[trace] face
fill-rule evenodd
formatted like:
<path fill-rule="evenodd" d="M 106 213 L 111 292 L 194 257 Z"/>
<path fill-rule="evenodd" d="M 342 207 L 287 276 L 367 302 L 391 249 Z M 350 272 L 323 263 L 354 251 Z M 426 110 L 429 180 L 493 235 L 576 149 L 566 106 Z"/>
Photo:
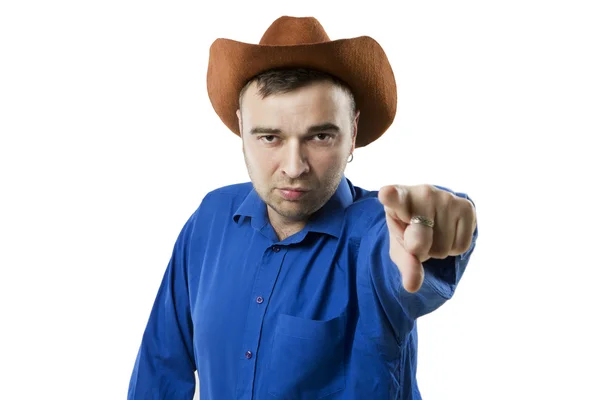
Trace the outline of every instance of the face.
<path fill-rule="evenodd" d="M 306 221 L 310 215 L 322 207 L 335 192 L 342 178 L 348 159 L 354 148 L 359 115 L 351 116 L 351 103 L 349 97 L 342 89 L 330 82 L 318 82 L 288 93 L 273 94 L 263 99 L 254 82 L 243 96 L 238 116 L 245 160 L 250 178 L 256 191 L 268 206 L 269 217 L 284 225 Z"/>

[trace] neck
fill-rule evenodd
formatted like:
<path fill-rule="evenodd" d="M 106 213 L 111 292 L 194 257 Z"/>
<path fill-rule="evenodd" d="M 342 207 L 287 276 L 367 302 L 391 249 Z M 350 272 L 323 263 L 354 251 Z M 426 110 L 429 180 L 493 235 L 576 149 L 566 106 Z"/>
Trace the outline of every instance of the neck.
<path fill-rule="evenodd" d="M 279 240 L 283 240 L 301 231 L 306 225 L 308 221 L 295 221 L 286 219 L 269 208 L 268 211 L 268 216 L 271 224 L 276 233 Z"/>

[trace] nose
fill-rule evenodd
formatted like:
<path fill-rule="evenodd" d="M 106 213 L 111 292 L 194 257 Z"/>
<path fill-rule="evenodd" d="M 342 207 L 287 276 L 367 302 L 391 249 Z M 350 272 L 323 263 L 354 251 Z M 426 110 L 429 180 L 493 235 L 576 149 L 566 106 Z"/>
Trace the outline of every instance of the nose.
<path fill-rule="evenodd" d="M 309 171 L 308 163 L 301 147 L 298 143 L 290 143 L 284 154 L 284 159 L 282 164 L 283 168 L 283 173 L 291 179 L 295 179 L 300 177 L 305 173 Z"/>

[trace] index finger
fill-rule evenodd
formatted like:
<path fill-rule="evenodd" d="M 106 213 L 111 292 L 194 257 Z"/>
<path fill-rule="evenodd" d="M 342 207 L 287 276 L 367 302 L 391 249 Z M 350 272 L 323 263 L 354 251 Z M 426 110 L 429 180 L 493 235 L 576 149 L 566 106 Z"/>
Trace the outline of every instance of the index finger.
<path fill-rule="evenodd" d="M 387 214 L 405 223 L 410 223 L 411 216 L 411 211 L 410 194 L 407 187 L 400 185 L 389 185 L 381 188 L 378 195 L 378 199 L 382 203 Z"/>

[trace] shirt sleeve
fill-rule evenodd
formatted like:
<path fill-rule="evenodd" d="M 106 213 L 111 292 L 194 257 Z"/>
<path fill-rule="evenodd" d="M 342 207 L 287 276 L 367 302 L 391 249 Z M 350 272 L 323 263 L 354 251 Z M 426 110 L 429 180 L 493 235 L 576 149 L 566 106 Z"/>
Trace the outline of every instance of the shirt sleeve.
<path fill-rule="evenodd" d="M 377 337 L 381 336 L 380 328 L 382 323 L 389 328 L 398 343 L 412 330 L 416 319 L 437 309 L 452 297 L 474 250 L 478 234 L 478 226 L 475 230 L 470 248 L 463 254 L 442 259 L 430 259 L 423 263 L 425 275 L 421 288 L 415 293 L 406 292 L 402 284 L 402 276 L 389 254 L 389 235 L 384 214 L 378 216 L 361 241 L 358 253 L 358 272 L 359 302 L 363 318 L 366 322 L 364 328 L 368 336 Z M 466 194 L 451 192 L 456 195 L 472 201 Z"/>
<path fill-rule="evenodd" d="M 177 399 L 192 399 L 195 391 L 195 363 L 192 338 L 193 330 L 187 281 L 187 247 L 193 226 L 195 212 L 187 222 L 177 238 L 172 254 L 163 277 L 146 326 L 135 362 L 129 385 L 127 400 L 158 399 L 164 400 Z"/>

